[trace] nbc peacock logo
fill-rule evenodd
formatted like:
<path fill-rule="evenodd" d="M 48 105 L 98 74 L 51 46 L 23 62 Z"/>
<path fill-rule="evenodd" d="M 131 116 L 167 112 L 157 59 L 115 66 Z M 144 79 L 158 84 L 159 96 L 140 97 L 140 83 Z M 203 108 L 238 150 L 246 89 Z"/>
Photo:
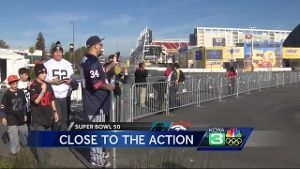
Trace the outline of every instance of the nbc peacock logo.
<path fill-rule="evenodd" d="M 242 134 L 240 130 L 236 128 L 231 128 L 227 130 L 226 135 L 226 145 L 231 146 L 239 146 L 241 145 L 243 141 L 242 136 Z"/>

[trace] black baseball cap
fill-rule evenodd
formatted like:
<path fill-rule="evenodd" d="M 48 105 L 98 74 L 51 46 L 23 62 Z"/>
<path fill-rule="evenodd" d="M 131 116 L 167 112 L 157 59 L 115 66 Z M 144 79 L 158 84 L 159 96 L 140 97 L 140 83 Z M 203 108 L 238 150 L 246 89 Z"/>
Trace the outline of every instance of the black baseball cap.
<path fill-rule="evenodd" d="M 86 42 L 86 48 L 88 48 L 98 43 L 103 41 L 105 38 L 100 38 L 97 36 L 91 36 L 91 38 L 90 36 Z"/>

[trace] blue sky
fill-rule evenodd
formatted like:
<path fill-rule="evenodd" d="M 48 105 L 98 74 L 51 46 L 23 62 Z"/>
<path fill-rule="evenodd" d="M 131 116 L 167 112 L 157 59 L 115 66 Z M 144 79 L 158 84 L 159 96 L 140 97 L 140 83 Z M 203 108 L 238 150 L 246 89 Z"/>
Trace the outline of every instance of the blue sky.
<path fill-rule="evenodd" d="M 251 26 L 264 29 L 272 29 L 291 30 L 300 23 L 300 13 L 299 11 L 300 1 L 294 0 L 251 0 L 246 1 L 242 0 L 105 0 L 31 0 L 0 0 L 0 39 L 4 39 L 12 48 L 26 48 L 35 44 L 36 38 L 39 31 L 43 32 L 46 42 L 46 46 L 48 49 L 51 43 L 60 40 L 66 49 L 72 40 L 72 27 L 71 20 L 75 20 L 75 48 L 84 45 L 87 38 L 92 35 L 98 35 L 106 38 L 104 44 L 106 54 L 114 53 L 117 49 L 117 42 L 122 55 L 129 55 L 130 48 L 136 46 L 136 40 L 143 29 L 147 26 L 153 30 L 153 39 L 169 39 L 182 38 L 188 40 L 188 36 L 196 26 L 233 27 L 247 28 Z"/>

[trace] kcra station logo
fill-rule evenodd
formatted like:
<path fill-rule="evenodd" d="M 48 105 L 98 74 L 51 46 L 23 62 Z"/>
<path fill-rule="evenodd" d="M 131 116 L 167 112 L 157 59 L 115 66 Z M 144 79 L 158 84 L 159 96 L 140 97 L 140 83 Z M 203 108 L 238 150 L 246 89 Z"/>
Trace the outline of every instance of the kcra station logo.
<path fill-rule="evenodd" d="M 237 128 L 230 128 L 225 131 L 224 128 L 209 128 L 208 133 L 208 142 L 210 146 L 240 146 L 243 142 L 243 136 L 241 131 Z"/>

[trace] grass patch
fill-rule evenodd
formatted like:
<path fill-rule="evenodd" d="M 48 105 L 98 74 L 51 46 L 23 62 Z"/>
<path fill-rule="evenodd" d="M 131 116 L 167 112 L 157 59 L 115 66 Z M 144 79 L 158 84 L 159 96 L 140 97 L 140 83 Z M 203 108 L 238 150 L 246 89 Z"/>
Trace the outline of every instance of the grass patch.
<path fill-rule="evenodd" d="M 217 159 L 212 159 L 210 154 L 211 153 L 207 152 L 204 154 L 202 151 L 200 155 L 199 152 L 198 152 L 192 149 L 147 149 L 146 151 L 142 151 L 137 153 L 137 157 L 135 161 L 130 161 L 129 163 L 129 167 L 132 168 L 175 168 L 173 169 L 180 168 L 218 168 L 220 167 L 220 163 Z"/>
<path fill-rule="evenodd" d="M 0 155 L 0 168 L 8 168 L 6 169 L 13 168 L 36 168 L 37 164 L 36 160 L 32 154 L 29 148 L 21 148 L 20 152 L 15 156 L 6 156 Z"/>

